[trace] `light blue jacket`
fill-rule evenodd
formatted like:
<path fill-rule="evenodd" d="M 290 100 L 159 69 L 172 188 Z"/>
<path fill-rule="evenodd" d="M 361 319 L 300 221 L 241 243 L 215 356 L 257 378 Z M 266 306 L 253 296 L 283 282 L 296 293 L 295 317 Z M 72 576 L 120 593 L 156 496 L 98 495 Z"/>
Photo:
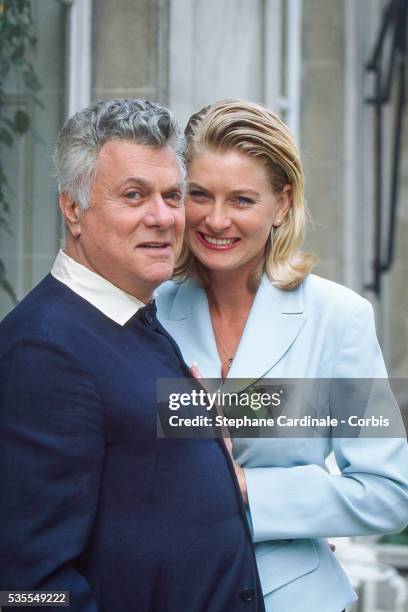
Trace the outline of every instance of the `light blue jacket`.
<path fill-rule="evenodd" d="M 234 457 L 244 468 L 247 482 L 250 516 L 260 577 L 267 612 L 339 612 L 357 597 L 326 541 L 328 537 L 361 535 L 401 531 L 408 521 L 408 446 L 404 438 L 300 438 L 275 439 L 234 439 L 233 444 Z M 238 349 L 228 375 L 229 378 L 359 378 L 386 377 L 386 370 L 376 337 L 372 307 L 367 301 L 349 289 L 311 274 L 296 290 L 284 291 L 274 287 L 265 276 L 258 290 Z M 205 293 L 192 279 L 181 284 L 166 283 L 159 289 L 157 299 L 158 317 L 179 345 L 187 364 L 197 363 L 203 378 L 220 378 L 220 364 Z M 328 472 L 325 460 L 333 450 L 342 475 L 333 475 Z"/>

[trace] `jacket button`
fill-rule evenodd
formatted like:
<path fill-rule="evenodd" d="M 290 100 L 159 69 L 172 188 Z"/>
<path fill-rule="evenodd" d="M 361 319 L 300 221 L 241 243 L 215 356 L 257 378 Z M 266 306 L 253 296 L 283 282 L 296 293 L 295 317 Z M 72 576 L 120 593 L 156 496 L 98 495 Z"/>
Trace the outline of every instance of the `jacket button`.
<path fill-rule="evenodd" d="M 254 596 L 255 594 L 253 589 L 248 587 L 247 587 L 242 590 L 240 595 L 243 602 L 251 602 L 254 600 Z"/>

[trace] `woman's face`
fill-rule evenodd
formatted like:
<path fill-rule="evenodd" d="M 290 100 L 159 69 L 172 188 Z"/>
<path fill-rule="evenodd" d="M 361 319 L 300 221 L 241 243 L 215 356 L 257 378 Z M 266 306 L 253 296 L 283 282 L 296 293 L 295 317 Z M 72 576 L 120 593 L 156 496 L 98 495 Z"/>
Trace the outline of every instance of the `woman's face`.
<path fill-rule="evenodd" d="M 263 254 L 265 245 L 269 238 L 272 227 L 280 225 L 289 209 L 291 201 L 291 189 L 288 184 L 281 193 L 274 193 L 268 180 L 263 164 L 250 156 L 233 149 L 225 152 L 201 152 L 193 157 L 189 170 L 189 187 L 186 199 L 186 237 L 191 250 L 203 265 L 213 271 L 234 271 L 240 269 L 244 272 L 250 273 Z"/>

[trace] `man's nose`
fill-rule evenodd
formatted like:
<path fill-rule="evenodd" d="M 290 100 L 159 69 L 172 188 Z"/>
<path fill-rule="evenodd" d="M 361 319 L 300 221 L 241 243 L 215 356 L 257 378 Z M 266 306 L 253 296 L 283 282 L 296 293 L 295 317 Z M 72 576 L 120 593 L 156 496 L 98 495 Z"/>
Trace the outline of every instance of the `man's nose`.
<path fill-rule="evenodd" d="M 215 203 L 210 212 L 207 216 L 205 220 L 207 227 L 215 233 L 219 233 L 229 228 L 231 224 L 231 220 L 229 216 L 228 211 L 222 203 Z"/>
<path fill-rule="evenodd" d="M 145 224 L 149 227 L 158 227 L 162 229 L 167 229 L 173 226 L 175 222 L 174 209 L 165 202 L 161 195 L 157 194 L 152 197 L 149 203 L 149 208 L 145 216 Z"/>

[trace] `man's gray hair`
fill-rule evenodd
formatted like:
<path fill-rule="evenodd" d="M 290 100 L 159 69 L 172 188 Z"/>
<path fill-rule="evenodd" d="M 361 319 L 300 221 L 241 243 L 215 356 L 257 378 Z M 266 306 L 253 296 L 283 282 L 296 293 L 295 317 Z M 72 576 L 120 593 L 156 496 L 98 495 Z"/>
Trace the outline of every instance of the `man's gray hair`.
<path fill-rule="evenodd" d="M 89 206 L 97 156 L 104 143 L 113 140 L 125 140 L 148 146 L 159 147 L 170 146 L 174 151 L 179 161 L 183 175 L 185 179 L 184 153 L 185 149 L 185 141 L 178 123 L 171 111 L 156 103 L 147 100 L 133 99 L 111 99 L 98 102 L 80 111 L 68 119 L 60 131 L 54 155 L 54 160 L 60 193 L 65 192 L 71 200 L 77 202 L 83 211 Z"/>

